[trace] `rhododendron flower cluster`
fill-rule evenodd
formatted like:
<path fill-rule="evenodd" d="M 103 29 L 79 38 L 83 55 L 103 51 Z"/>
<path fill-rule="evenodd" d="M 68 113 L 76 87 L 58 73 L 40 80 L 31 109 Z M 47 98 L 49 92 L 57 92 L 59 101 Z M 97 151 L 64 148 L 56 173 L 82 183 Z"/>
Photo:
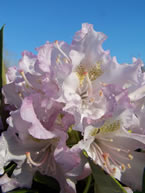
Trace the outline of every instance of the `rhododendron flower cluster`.
<path fill-rule="evenodd" d="M 81 30 L 76 33 L 70 45 L 62 41 L 48 42 L 42 46 L 36 49 L 38 53 L 35 55 L 28 51 L 24 51 L 18 67 L 10 67 L 7 71 L 7 83 L 3 88 L 3 94 L 5 99 L 5 103 L 9 105 L 10 115 L 7 120 L 8 126 L 7 131 L 2 132 L 0 139 L 0 171 L 3 175 L 0 179 L 0 184 L 4 193 L 18 187 L 23 187 L 30 188 L 32 184 L 32 180 L 35 172 L 38 171 L 42 174 L 54 177 L 60 183 L 61 193 L 76 193 L 75 185 L 79 179 L 82 179 L 91 174 L 91 170 L 82 154 L 82 150 L 86 151 L 89 157 L 109 174 L 135 190 L 141 190 L 143 171 L 145 164 L 145 153 L 134 151 L 138 149 L 145 149 L 145 127 L 144 123 L 145 111 L 145 74 L 142 69 L 144 64 L 140 59 L 133 58 L 132 64 L 118 64 L 116 57 L 111 57 L 109 51 L 103 49 L 102 44 L 106 37 L 103 33 L 95 31 L 92 25 L 84 23 Z M 4 172 L 4 167 L 13 160 L 17 165 L 10 179 Z M 71 145 L 69 133 L 75 131 L 79 136 L 74 139 L 75 143 Z"/>

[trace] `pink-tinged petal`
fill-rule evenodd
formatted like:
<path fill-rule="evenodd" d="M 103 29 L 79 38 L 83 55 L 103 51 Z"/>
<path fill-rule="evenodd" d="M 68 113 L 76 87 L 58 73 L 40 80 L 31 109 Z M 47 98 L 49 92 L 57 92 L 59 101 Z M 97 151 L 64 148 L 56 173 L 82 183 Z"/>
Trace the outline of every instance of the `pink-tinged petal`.
<path fill-rule="evenodd" d="M 63 125 L 65 131 L 67 131 L 69 127 L 75 124 L 74 116 L 70 114 L 65 112 L 63 117 L 61 121 L 62 121 L 62 125 Z"/>
<path fill-rule="evenodd" d="M 67 177 L 63 171 L 58 165 L 57 168 L 55 176 L 52 176 L 56 178 L 59 183 L 61 191 L 59 192 L 62 193 L 76 193 L 75 182 L 74 184 L 73 180 L 70 179 L 72 178 Z"/>
<path fill-rule="evenodd" d="M 3 89 L 3 93 L 5 97 L 5 103 L 8 104 L 15 105 L 13 106 L 19 107 L 21 104 L 21 98 L 18 93 L 19 93 L 19 86 L 15 86 L 17 85 L 13 82 L 12 83 L 4 85 Z"/>
<path fill-rule="evenodd" d="M 133 133 L 128 133 L 128 132 L 124 130 L 124 134 L 121 135 L 125 135 L 126 133 L 126 137 L 127 136 L 138 141 L 142 143 L 142 146 L 139 146 L 145 149 L 145 135 Z M 138 148 L 139 148 L 139 147 L 138 146 Z"/>
<path fill-rule="evenodd" d="M 1 185 L 8 183 L 11 179 L 6 175 L 8 174 L 4 174 L 4 175 L 0 177 L 0 185 Z"/>
<path fill-rule="evenodd" d="M 16 180 L 18 184 L 18 187 L 23 188 L 29 188 L 31 187 L 34 174 L 36 171 L 36 170 L 32 168 L 25 162 L 22 166 L 21 171 L 18 175 L 16 171 L 15 170 L 12 176 L 12 178 Z"/>
<path fill-rule="evenodd" d="M 83 24 L 82 26 L 82 30 L 76 33 L 74 38 L 72 42 L 72 49 L 76 50 L 86 55 L 85 56 L 85 57 L 83 61 L 82 61 L 86 66 L 93 65 L 97 62 L 101 60 L 102 60 L 102 58 L 105 53 L 105 52 L 102 47 L 102 42 L 106 39 L 106 35 L 100 32 L 98 32 L 94 31 L 93 26 L 89 24 Z M 108 53 L 107 51 L 106 54 Z"/>
<path fill-rule="evenodd" d="M 132 102 L 134 102 L 144 97 L 145 95 L 145 85 L 144 85 L 142 86 L 141 86 L 137 88 L 132 92 L 129 93 L 129 97 Z"/>
<path fill-rule="evenodd" d="M 22 169 L 20 174 L 16 175 L 14 174 L 15 172 L 13 174 L 11 177 L 12 178 L 7 177 L 6 173 L 2 178 L 1 180 L 0 178 L 0 183 L 2 190 L 3 193 L 8 192 L 16 188 L 30 188 L 32 184 L 32 181 L 35 170 L 31 170 L 33 169 L 29 167 L 28 166 L 27 164 L 23 164 Z"/>
<path fill-rule="evenodd" d="M 38 55 L 38 59 L 39 63 L 38 61 L 39 65 L 38 63 L 40 69 L 41 69 L 42 72 L 50 72 L 51 58 L 51 56 L 53 48 L 53 44 L 51 44 L 48 42 L 46 42 L 46 44 L 38 48 L 37 47 Z"/>
<path fill-rule="evenodd" d="M 58 163 L 59 165 L 64 172 L 65 173 L 69 172 L 69 171 L 73 170 L 73 168 L 77 167 L 80 163 L 81 159 L 80 158 L 80 148 L 72 149 L 74 148 L 70 149 L 67 147 L 63 145 L 63 147 L 60 147 L 56 148 L 55 152 L 54 153 L 54 157 L 56 161 L 57 165 Z"/>
<path fill-rule="evenodd" d="M 126 185 L 130 187 L 134 190 L 138 190 L 141 191 L 142 187 L 142 183 L 143 173 L 145 165 L 145 154 L 140 152 L 136 152 L 132 153 L 134 157 L 134 158 L 131 163 L 131 168 L 127 170 L 123 173 L 122 172 L 122 176 L 121 181 Z"/>
<path fill-rule="evenodd" d="M 80 84 L 79 79 L 76 73 L 72 72 L 74 73 L 71 73 L 64 81 L 63 86 L 64 92 L 67 92 L 72 91 L 70 92 L 75 93 Z"/>
<path fill-rule="evenodd" d="M 47 83 L 43 82 L 43 86 L 42 90 L 45 92 L 46 96 L 56 98 L 58 97 L 58 90 L 59 90 L 58 86 L 55 82 L 51 81 L 48 82 L 50 83 L 45 84 Z"/>
<path fill-rule="evenodd" d="M 51 69 L 53 73 L 53 75 L 56 80 L 58 85 L 61 87 L 64 80 L 72 71 L 72 67 L 73 67 L 72 63 L 71 58 L 69 55 L 70 51 L 70 47 L 67 43 L 63 42 L 58 42 L 57 40 L 54 44 L 54 46 L 56 49 L 52 54 L 52 62 Z"/>
<path fill-rule="evenodd" d="M 18 187 L 18 184 L 16 180 L 14 179 L 9 178 L 7 175 L 8 174 L 4 174 L 1 178 L 0 176 L 0 183 L 2 191 L 4 193 L 8 192 Z"/>
<path fill-rule="evenodd" d="M 19 62 L 19 68 L 20 70 L 25 72 L 26 73 L 28 72 L 33 74 L 37 74 L 37 72 L 35 70 L 35 65 L 37 60 L 37 56 L 30 52 L 26 51 L 25 50 L 22 54 L 22 58 Z"/>
<path fill-rule="evenodd" d="M 102 68 L 103 74 L 100 78 L 100 80 L 106 83 L 112 84 L 114 83 L 124 88 L 131 88 L 132 86 L 136 86 L 137 84 L 141 84 L 142 81 L 143 83 L 143 74 L 141 70 L 141 68 L 142 64 L 138 62 L 131 64 L 123 63 L 125 64 L 119 64 L 117 61 L 116 57 L 113 57 L 111 60 L 111 58 L 106 61 L 107 62 L 102 62 L 101 66 Z"/>
<path fill-rule="evenodd" d="M 82 172 L 78 178 L 76 179 L 78 180 L 82 180 L 91 174 L 92 171 L 89 164 L 87 162 L 84 166 L 84 168 Z"/>
<path fill-rule="evenodd" d="M 71 170 L 75 167 L 76 167 L 76 165 L 80 162 L 80 158 L 71 152 L 70 153 L 65 151 L 60 152 L 62 153 L 56 154 L 56 150 L 54 155 L 55 157 L 56 163 L 58 163 L 65 173 Z M 70 161 L 71 159 L 71 163 Z"/>
<path fill-rule="evenodd" d="M 29 131 L 30 135 L 31 135 L 36 138 L 41 139 L 49 139 L 55 137 L 56 137 L 55 134 L 45 129 L 40 122 L 37 117 L 34 110 L 33 105 L 32 98 L 30 97 L 28 97 L 24 99 L 21 107 L 20 113 L 23 120 L 27 121 L 27 122 L 32 124 L 30 128 L 29 127 Z"/>
<path fill-rule="evenodd" d="M 82 29 L 80 31 L 76 32 L 74 37 L 74 41 L 79 41 L 83 39 L 86 35 L 93 27 L 93 25 L 92 24 L 84 23 L 82 25 Z"/>
<path fill-rule="evenodd" d="M 19 136 L 19 137 L 23 144 L 24 143 L 27 141 L 28 144 L 28 139 L 27 139 L 29 135 L 28 129 L 31 127 L 31 123 L 28 122 L 23 120 L 21 117 L 20 112 L 18 109 L 17 111 L 11 112 L 11 117 L 9 117 L 8 121 L 7 121 L 9 125 L 9 126 L 13 128 L 13 132 L 15 132 L 15 134 Z"/>
<path fill-rule="evenodd" d="M 18 72 L 16 66 L 12 67 L 9 67 L 7 70 L 6 76 L 7 78 L 7 83 L 9 83 L 15 81 L 18 75 Z"/>
<path fill-rule="evenodd" d="M 83 53 L 78 52 L 75 50 L 71 50 L 69 54 L 70 57 L 72 61 L 73 67 L 74 70 L 81 62 L 85 56 Z"/>

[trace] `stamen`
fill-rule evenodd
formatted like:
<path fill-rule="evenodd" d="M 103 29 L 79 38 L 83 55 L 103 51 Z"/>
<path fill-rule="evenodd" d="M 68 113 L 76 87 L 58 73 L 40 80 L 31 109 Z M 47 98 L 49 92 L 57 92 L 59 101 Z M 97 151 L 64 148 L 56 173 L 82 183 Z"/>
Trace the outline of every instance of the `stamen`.
<path fill-rule="evenodd" d="M 120 170 L 120 164 L 118 164 L 111 156 L 109 157 L 113 164 Z"/>
<path fill-rule="evenodd" d="M 97 62 L 95 67 L 94 65 L 89 71 L 89 77 L 91 81 L 94 81 L 95 80 L 103 74 L 103 70 L 102 72 L 100 61 L 98 64 Z"/>
<path fill-rule="evenodd" d="M 71 60 L 60 47 L 58 43 L 58 40 L 56 40 L 55 43 L 58 49 L 62 54 L 63 56 L 64 54 L 65 59 L 69 61 L 67 62 L 71 62 Z"/>
<path fill-rule="evenodd" d="M 96 148 L 97 148 L 101 155 L 103 154 L 103 152 L 99 146 L 95 143 L 93 143 Z"/>
<path fill-rule="evenodd" d="M 23 78 L 25 82 L 27 87 L 29 87 L 33 88 L 31 84 L 26 77 L 24 71 L 20 71 L 20 73 Z"/>
<path fill-rule="evenodd" d="M 131 165 L 128 163 L 127 165 L 130 170 L 131 166 Z"/>
<path fill-rule="evenodd" d="M 88 84 L 88 95 L 91 96 L 92 96 L 93 92 L 92 84 L 89 78 L 88 73 L 86 73 L 86 77 Z"/>
<path fill-rule="evenodd" d="M 103 96 L 103 93 L 101 89 L 99 92 L 99 95 L 100 97 Z"/>
<path fill-rule="evenodd" d="M 121 166 L 121 170 L 124 172 L 126 169 L 126 167 L 123 163 Z"/>
<path fill-rule="evenodd" d="M 133 155 L 129 154 L 128 153 L 128 158 L 131 160 L 133 160 Z"/>
<path fill-rule="evenodd" d="M 117 170 L 116 168 L 111 169 L 113 170 L 113 174 L 115 174 Z"/>
<path fill-rule="evenodd" d="M 102 155 L 105 161 L 106 165 L 108 169 L 111 174 L 113 173 L 113 171 L 111 167 L 111 165 L 109 159 L 109 154 L 107 153 L 105 153 Z"/>
<path fill-rule="evenodd" d="M 105 87 L 109 84 L 102 82 L 100 82 L 100 83 L 101 85 Z"/>
<path fill-rule="evenodd" d="M 37 167 L 38 167 L 44 164 L 48 157 L 48 153 L 47 151 L 44 157 L 41 162 L 36 162 L 32 160 L 30 152 L 26 152 L 26 156 L 28 160 L 29 163 Z"/>
<path fill-rule="evenodd" d="M 22 93 L 23 92 L 18 92 L 18 96 L 22 99 L 24 99 L 24 97 Z"/>
<path fill-rule="evenodd" d="M 63 60 L 65 63 L 69 63 L 67 58 L 63 58 Z"/>
<path fill-rule="evenodd" d="M 111 145 L 103 143 L 103 145 L 105 145 L 111 149 L 118 151 L 116 152 L 120 152 L 129 153 L 130 152 L 130 150 L 126 150 L 121 148 L 113 147 Z M 130 155 L 131 154 L 129 154 L 129 155 Z"/>
<path fill-rule="evenodd" d="M 109 171 L 107 167 L 107 165 L 102 155 L 103 152 L 98 149 L 98 144 L 97 146 L 94 144 L 92 144 L 91 148 L 94 150 L 90 152 L 94 152 L 96 157 L 98 160 L 95 161 L 101 160 L 100 161 L 104 167 L 104 169 L 106 169 L 109 174 Z M 98 152 L 98 150 L 99 150 L 99 151 Z"/>
<path fill-rule="evenodd" d="M 101 140 L 111 142 L 115 141 L 111 138 L 112 139 L 103 138 L 99 137 L 99 140 L 103 141 Z"/>
<path fill-rule="evenodd" d="M 60 59 L 60 55 L 58 55 L 56 59 L 56 63 L 61 64 L 62 64 L 61 60 Z"/>

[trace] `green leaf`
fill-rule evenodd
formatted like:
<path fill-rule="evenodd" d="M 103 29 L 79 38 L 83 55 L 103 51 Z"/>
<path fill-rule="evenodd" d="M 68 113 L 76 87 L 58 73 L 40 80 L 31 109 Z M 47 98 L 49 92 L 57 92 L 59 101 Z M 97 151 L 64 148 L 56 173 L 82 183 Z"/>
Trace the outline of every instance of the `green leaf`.
<path fill-rule="evenodd" d="M 105 173 L 101 167 L 97 165 L 88 157 L 88 159 L 87 157 L 89 163 L 92 170 L 93 175 L 95 182 L 94 189 L 95 193 L 128 193 L 125 190 L 117 180 L 109 175 Z"/>
<path fill-rule="evenodd" d="M 6 85 L 6 83 L 5 68 L 3 60 L 3 36 L 4 24 L 0 30 L 0 90 L 5 83 Z"/>
<path fill-rule="evenodd" d="M 142 185 L 142 192 L 136 191 L 133 193 L 145 193 L 145 168 L 144 170 L 143 178 Z"/>
<path fill-rule="evenodd" d="M 16 163 L 12 162 L 11 163 L 7 165 L 4 169 L 5 169 L 5 171 L 10 178 L 12 174 L 17 165 Z"/>
<path fill-rule="evenodd" d="M 143 182 L 142 189 L 142 193 L 145 193 L 145 169 L 144 169 Z"/>
<path fill-rule="evenodd" d="M 10 193 L 39 193 L 39 192 L 35 190 L 23 189 L 18 189 L 13 191 L 7 192 Z"/>
<path fill-rule="evenodd" d="M 60 189 L 59 184 L 56 179 L 52 178 L 52 177 L 40 174 L 40 172 L 36 172 L 33 179 L 34 179 L 34 181 L 39 183 L 42 184 L 46 185 L 49 189 L 50 188 L 54 190 L 58 190 L 58 193 Z"/>
<path fill-rule="evenodd" d="M 92 179 L 92 175 L 91 175 L 89 176 L 88 176 L 86 185 L 84 190 L 83 193 L 88 193 L 91 183 Z"/>

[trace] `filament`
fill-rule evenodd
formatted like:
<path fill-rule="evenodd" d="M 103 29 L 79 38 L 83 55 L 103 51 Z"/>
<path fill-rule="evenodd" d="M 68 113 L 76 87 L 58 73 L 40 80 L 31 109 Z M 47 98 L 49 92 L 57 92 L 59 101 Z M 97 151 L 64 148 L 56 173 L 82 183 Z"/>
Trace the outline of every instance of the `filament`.
<path fill-rule="evenodd" d="M 62 54 L 62 56 L 63 54 L 65 58 L 70 62 L 71 62 L 71 60 L 60 47 L 57 40 L 56 39 L 55 43 L 57 47 L 57 48 Z"/>
<path fill-rule="evenodd" d="M 26 156 L 30 164 L 34 165 L 34 166 L 38 167 L 44 164 L 46 161 L 48 157 L 48 153 L 47 152 L 41 162 L 37 162 L 33 161 L 31 157 L 31 153 L 30 152 L 26 152 Z"/>
<path fill-rule="evenodd" d="M 20 73 L 24 80 L 27 86 L 33 88 L 31 84 L 26 77 L 24 71 L 20 71 Z"/>

